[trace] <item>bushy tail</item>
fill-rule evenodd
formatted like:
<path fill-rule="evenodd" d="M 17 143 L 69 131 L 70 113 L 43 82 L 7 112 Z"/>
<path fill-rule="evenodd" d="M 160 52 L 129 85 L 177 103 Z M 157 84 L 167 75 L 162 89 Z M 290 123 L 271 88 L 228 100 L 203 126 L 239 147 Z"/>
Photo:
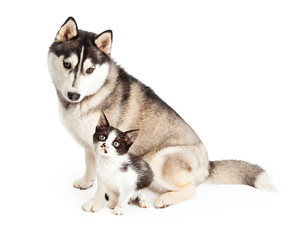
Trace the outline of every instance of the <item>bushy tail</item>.
<path fill-rule="evenodd" d="M 270 179 L 265 170 L 258 166 L 244 161 L 232 160 L 224 160 L 220 161 L 210 161 L 210 168 L 209 175 L 206 182 L 216 184 L 243 184 L 248 185 L 254 187 L 258 189 L 269 190 L 275 190 L 275 189 Z"/>

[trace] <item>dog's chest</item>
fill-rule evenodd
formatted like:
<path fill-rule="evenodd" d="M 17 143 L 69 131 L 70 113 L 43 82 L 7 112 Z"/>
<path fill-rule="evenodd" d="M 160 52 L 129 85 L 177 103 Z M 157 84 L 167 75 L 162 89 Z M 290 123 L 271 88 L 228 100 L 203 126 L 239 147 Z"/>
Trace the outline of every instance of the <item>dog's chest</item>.
<path fill-rule="evenodd" d="M 85 114 L 81 114 L 83 113 L 79 109 L 75 109 L 72 111 L 70 110 L 66 111 L 62 110 L 61 113 L 62 122 L 63 124 L 70 133 L 77 141 L 80 144 L 86 149 L 93 151 L 93 136 L 98 120 L 99 116 L 100 115 L 95 113 Z"/>

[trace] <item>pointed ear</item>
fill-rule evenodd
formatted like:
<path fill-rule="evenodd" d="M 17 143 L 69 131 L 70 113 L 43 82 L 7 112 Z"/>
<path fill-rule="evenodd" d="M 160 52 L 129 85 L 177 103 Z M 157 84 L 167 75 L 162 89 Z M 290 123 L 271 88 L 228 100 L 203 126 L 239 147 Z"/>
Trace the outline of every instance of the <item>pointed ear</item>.
<path fill-rule="evenodd" d="M 101 128 L 98 124 L 95 129 L 95 132 L 100 132 L 101 130 Z"/>
<path fill-rule="evenodd" d="M 133 144 L 135 140 L 136 140 L 138 135 L 139 129 L 134 129 L 136 130 L 132 130 L 125 132 L 125 140 L 127 143 L 129 145 Z"/>
<path fill-rule="evenodd" d="M 103 111 L 102 113 L 99 120 L 98 124 L 101 129 L 101 125 L 103 127 L 107 127 L 105 128 L 109 127 L 109 123 L 107 119 L 105 114 L 104 113 Z M 98 127 L 97 125 L 96 129 L 97 131 L 97 127 Z"/>
<path fill-rule="evenodd" d="M 73 17 L 69 17 L 61 27 L 56 36 L 55 40 L 56 42 L 60 42 L 70 40 L 78 35 L 78 30 L 76 22 L 74 18 Z"/>
<path fill-rule="evenodd" d="M 109 55 L 111 51 L 112 41 L 112 31 L 110 30 L 106 30 L 108 31 L 105 31 L 96 37 L 95 42 L 96 46 L 103 52 L 108 55 Z"/>

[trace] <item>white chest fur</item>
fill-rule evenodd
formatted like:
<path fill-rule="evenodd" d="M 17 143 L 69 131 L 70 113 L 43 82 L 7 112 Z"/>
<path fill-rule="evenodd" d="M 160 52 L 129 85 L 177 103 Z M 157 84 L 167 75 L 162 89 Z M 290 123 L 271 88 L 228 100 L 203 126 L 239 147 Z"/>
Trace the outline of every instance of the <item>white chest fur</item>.
<path fill-rule="evenodd" d="M 93 135 L 95 131 L 95 128 L 98 122 L 99 118 L 99 114 L 98 112 L 87 114 L 83 114 L 79 106 L 72 109 L 65 110 L 61 108 L 60 112 L 63 125 L 64 125 L 69 132 L 77 141 L 80 145 L 81 145 L 87 150 L 93 151 Z"/>
<path fill-rule="evenodd" d="M 97 171 L 98 175 L 106 186 L 108 188 L 113 191 L 118 192 L 122 189 L 133 190 L 135 189 L 136 184 L 138 176 L 138 175 L 133 169 L 129 168 L 125 171 L 121 171 L 121 166 L 128 161 L 125 156 L 121 156 L 114 159 L 108 158 L 103 157 L 96 154 L 97 167 Z"/>

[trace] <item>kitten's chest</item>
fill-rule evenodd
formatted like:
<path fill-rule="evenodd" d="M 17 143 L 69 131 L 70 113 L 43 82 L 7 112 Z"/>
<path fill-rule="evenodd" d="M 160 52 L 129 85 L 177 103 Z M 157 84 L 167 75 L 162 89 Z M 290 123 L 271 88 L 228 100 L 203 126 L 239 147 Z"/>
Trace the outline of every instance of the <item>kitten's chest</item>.
<path fill-rule="evenodd" d="M 115 163 L 116 161 L 116 159 L 110 160 L 112 159 L 104 159 L 96 155 L 97 162 L 97 172 L 101 177 L 103 179 L 108 180 L 106 181 L 116 180 L 118 179 L 120 181 L 125 177 L 123 172 L 121 170 L 121 164 L 117 163 Z"/>
<path fill-rule="evenodd" d="M 125 172 L 124 167 L 123 168 L 124 163 L 112 164 L 111 163 L 106 161 L 102 161 L 98 159 L 97 164 L 97 172 L 102 181 L 104 182 L 106 186 L 117 191 L 125 187 L 129 187 L 134 188 L 138 177 L 137 173 L 132 170 L 131 168 L 127 168 Z M 116 161 L 116 159 L 113 160 Z"/>

